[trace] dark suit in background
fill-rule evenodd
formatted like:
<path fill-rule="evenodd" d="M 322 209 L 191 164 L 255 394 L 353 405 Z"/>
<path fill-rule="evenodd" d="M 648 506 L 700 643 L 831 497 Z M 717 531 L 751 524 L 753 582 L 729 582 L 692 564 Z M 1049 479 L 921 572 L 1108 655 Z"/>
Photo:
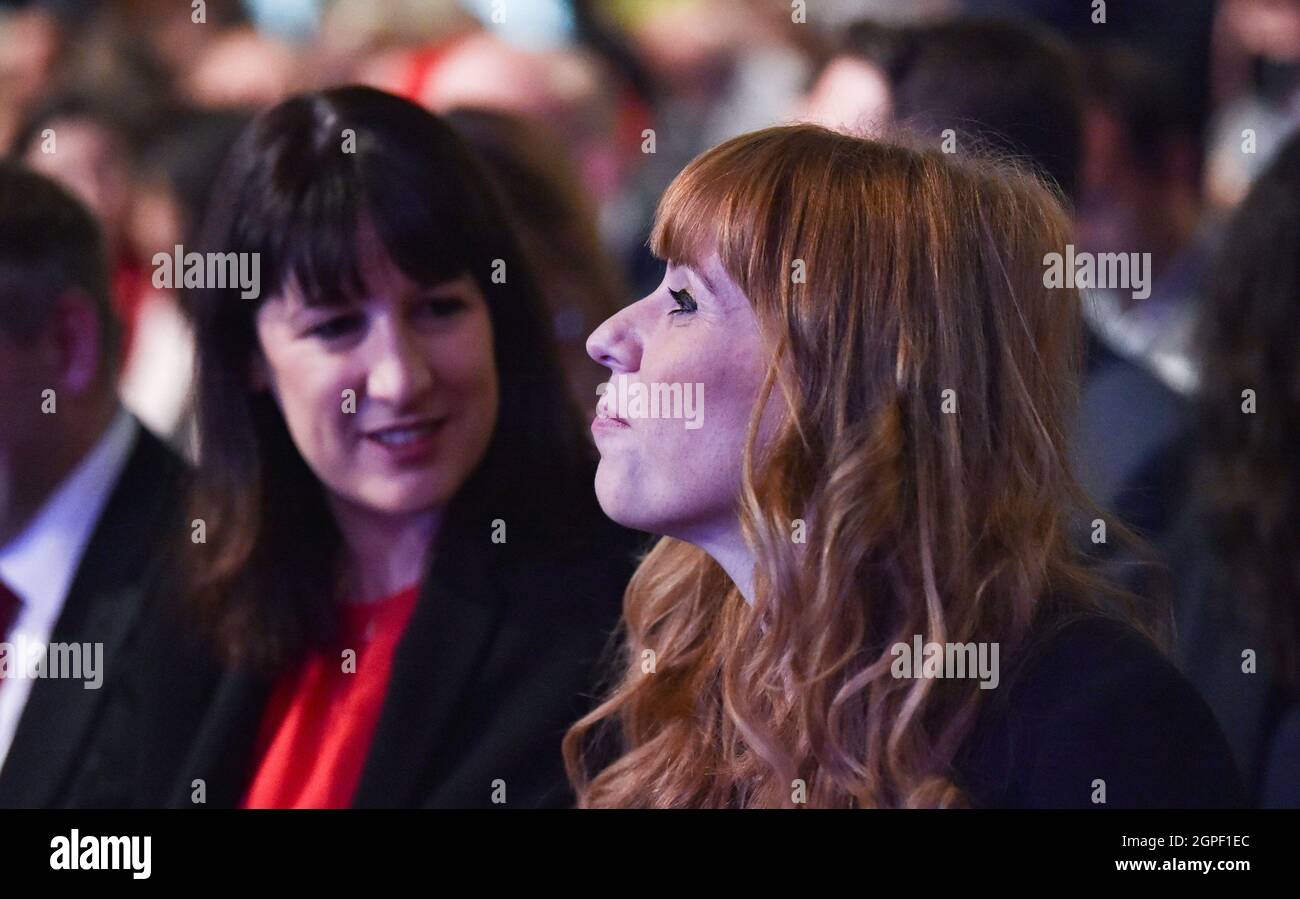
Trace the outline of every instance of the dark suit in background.
<path fill-rule="evenodd" d="M 184 526 L 179 513 L 185 464 L 137 421 L 133 448 L 93 531 L 51 635 L 51 643 L 103 643 L 103 682 L 99 689 L 86 689 L 81 678 L 35 679 L 0 775 L 0 807 L 53 807 L 78 805 L 88 768 L 98 768 L 94 761 L 104 740 L 105 712 L 111 698 L 122 686 L 124 672 L 136 665 L 131 653 L 149 649 L 134 643 L 132 636 L 167 563 L 169 544 Z M 164 629 L 159 629 L 159 639 L 168 639 Z"/>
<path fill-rule="evenodd" d="M 1162 545 L 1175 575 L 1179 658 L 1182 669 L 1205 697 L 1226 734 L 1244 778 L 1251 805 L 1269 808 L 1300 808 L 1300 702 L 1277 686 L 1266 623 L 1242 602 L 1241 586 L 1220 556 L 1204 508 L 1192 502 Z M 1184 467 L 1190 453 L 1182 451 L 1179 459 L 1165 460 L 1168 471 Z M 1254 651 L 1254 670 L 1246 669 L 1244 651 Z"/>

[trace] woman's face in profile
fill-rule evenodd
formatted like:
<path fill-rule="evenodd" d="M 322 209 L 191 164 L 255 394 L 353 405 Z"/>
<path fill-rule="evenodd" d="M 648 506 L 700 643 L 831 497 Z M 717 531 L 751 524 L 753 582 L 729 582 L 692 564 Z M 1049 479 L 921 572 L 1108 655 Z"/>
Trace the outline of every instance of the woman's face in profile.
<path fill-rule="evenodd" d="M 381 514 L 421 513 L 446 504 L 462 486 L 487 451 L 498 413 L 499 393 L 490 316 L 485 299 L 469 273 L 430 289 L 415 284 L 380 252 L 364 257 L 376 261 L 363 267 L 367 296 L 340 307 L 309 307 L 293 289 L 267 299 L 259 310 L 256 326 L 263 357 L 255 366 L 254 381 L 273 391 L 295 445 L 332 498 Z"/>
<path fill-rule="evenodd" d="M 711 253 L 698 267 L 669 263 L 663 282 L 655 291 L 606 320 L 588 339 L 587 348 L 593 359 L 610 369 L 611 377 L 599 401 L 592 428 L 601 459 L 594 484 L 604 513 L 625 526 L 694 542 L 707 540 L 714 531 L 735 526 L 748 424 L 769 366 L 770 353 L 761 340 L 753 306 Z"/>

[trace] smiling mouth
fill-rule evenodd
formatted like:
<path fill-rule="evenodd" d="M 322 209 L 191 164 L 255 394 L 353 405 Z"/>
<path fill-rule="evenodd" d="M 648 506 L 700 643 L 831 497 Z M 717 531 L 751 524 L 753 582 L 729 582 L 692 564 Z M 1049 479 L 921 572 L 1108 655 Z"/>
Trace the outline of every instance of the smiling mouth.
<path fill-rule="evenodd" d="M 399 447 L 413 444 L 437 431 L 446 419 L 428 419 L 423 421 L 374 430 L 365 434 L 366 438 L 388 447 Z"/>

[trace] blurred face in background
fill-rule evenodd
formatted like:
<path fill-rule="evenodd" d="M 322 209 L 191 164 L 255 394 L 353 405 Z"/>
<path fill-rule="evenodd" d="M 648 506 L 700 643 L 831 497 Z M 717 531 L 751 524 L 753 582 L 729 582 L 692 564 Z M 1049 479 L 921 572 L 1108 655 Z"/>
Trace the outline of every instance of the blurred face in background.
<path fill-rule="evenodd" d="M 580 175 L 587 194 L 597 205 L 614 195 L 630 169 L 644 162 L 637 143 L 631 143 L 618 133 L 618 78 L 590 53 L 526 51 L 491 35 L 477 34 L 458 41 L 445 52 L 418 91 L 420 103 L 440 114 L 460 107 L 502 111 L 545 124 L 565 136 L 564 145 Z"/>
<path fill-rule="evenodd" d="M 628 527 L 705 544 L 711 535 L 735 528 L 742 477 L 742 462 L 749 422 L 769 367 L 771 354 L 761 338 L 753 306 L 711 252 L 698 267 L 669 264 L 663 281 L 655 291 L 606 320 L 588 339 L 588 354 L 611 371 L 611 384 L 601 398 L 592 427 L 601 458 L 594 483 L 598 499 L 607 516 Z M 684 394 L 702 384 L 702 414 L 698 428 L 687 428 L 683 418 L 633 418 L 618 408 L 618 380 L 622 375 L 630 385 L 680 385 Z"/>
<path fill-rule="evenodd" d="M 52 132 L 53 152 L 45 152 L 45 135 L 38 135 L 23 161 L 36 171 L 60 183 L 90 208 L 104 229 L 107 246 L 115 246 L 124 226 L 130 198 L 130 173 L 127 165 L 125 148 L 116 136 L 96 122 L 86 119 L 69 118 L 52 120 L 47 127 Z"/>
<path fill-rule="evenodd" d="M 871 136 L 880 132 L 891 117 L 889 85 L 885 75 L 876 67 L 865 61 L 843 55 L 835 58 L 827 65 L 805 98 L 798 119 L 802 121 L 821 125 L 834 130 L 866 136 Z"/>
<path fill-rule="evenodd" d="M 33 503 L 22 494 L 34 485 L 32 461 L 39 459 L 48 447 L 51 435 L 41 424 L 48 424 L 53 417 L 41 414 L 40 393 L 50 382 L 51 366 L 43 362 L 41 346 L 18 340 L 0 330 L 0 421 L 4 422 L 0 430 L 0 544 L 4 543 L 22 523 L 18 519 L 26 517 Z"/>
<path fill-rule="evenodd" d="M 478 286 L 470 274 L 430 288 L 415 284 L 400 271 L 371 237 L 365 254 L 366 297 L 338 306 L 308 306 L 293 288 L 267 299 L 257 314 L 257 331 L 263 358 L 255 364 L 254 385 L 268 387 L 276 398 L 295 446 L 324 486 L 333 507 L 343 504 L 387 515 L 421 514 L 442 507 L 453 497 L 483 458 L 494 430 L 500 401 L 490 313 Z M 352 395 L 355 411 L 345 411 Z"/>
<path fill-rule="evenodd" d="M 48 321 L 32 336 L 20 337 L 0 328 L 0 545 L 12 538 L 76 464 L 97 434 L 114 401 L 102 380 L 102 335 L 94 304 L 81 294 L 70 292 L 56 300 Z"/>

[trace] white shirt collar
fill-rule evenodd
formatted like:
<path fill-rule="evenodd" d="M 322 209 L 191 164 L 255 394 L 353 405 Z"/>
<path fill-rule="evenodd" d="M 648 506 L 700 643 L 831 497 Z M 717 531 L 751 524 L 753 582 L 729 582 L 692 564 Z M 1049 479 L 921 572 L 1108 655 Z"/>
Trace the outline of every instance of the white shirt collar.
<path fill-rule="evenodd" d="M 37 617 L 50 629 L 60 613 L 73 579 L 108 498 L 122 471 L 135 442 L 137 425 L 126 411 L 119 408 L 114 418 L 97 443 L 45 502 L 23 530 L 0 549 L 0 578 L 24 601 L 23 615 L 34 624 Z"/>
<path fill-rule="evenodd" d="M 1196 321 L 1196 309 L 1192 302 L 1170 302 L 1151 298 L 1126 309 L 1117 290 L 1094 288 L 1081 290 L 1083 315 L 1095 335 L 1115 353 L 1148 369 L 1173 390 L 1185 395 L 1193 394 L 1197 389 L 1199 377 L 1192 350 Z"/>

